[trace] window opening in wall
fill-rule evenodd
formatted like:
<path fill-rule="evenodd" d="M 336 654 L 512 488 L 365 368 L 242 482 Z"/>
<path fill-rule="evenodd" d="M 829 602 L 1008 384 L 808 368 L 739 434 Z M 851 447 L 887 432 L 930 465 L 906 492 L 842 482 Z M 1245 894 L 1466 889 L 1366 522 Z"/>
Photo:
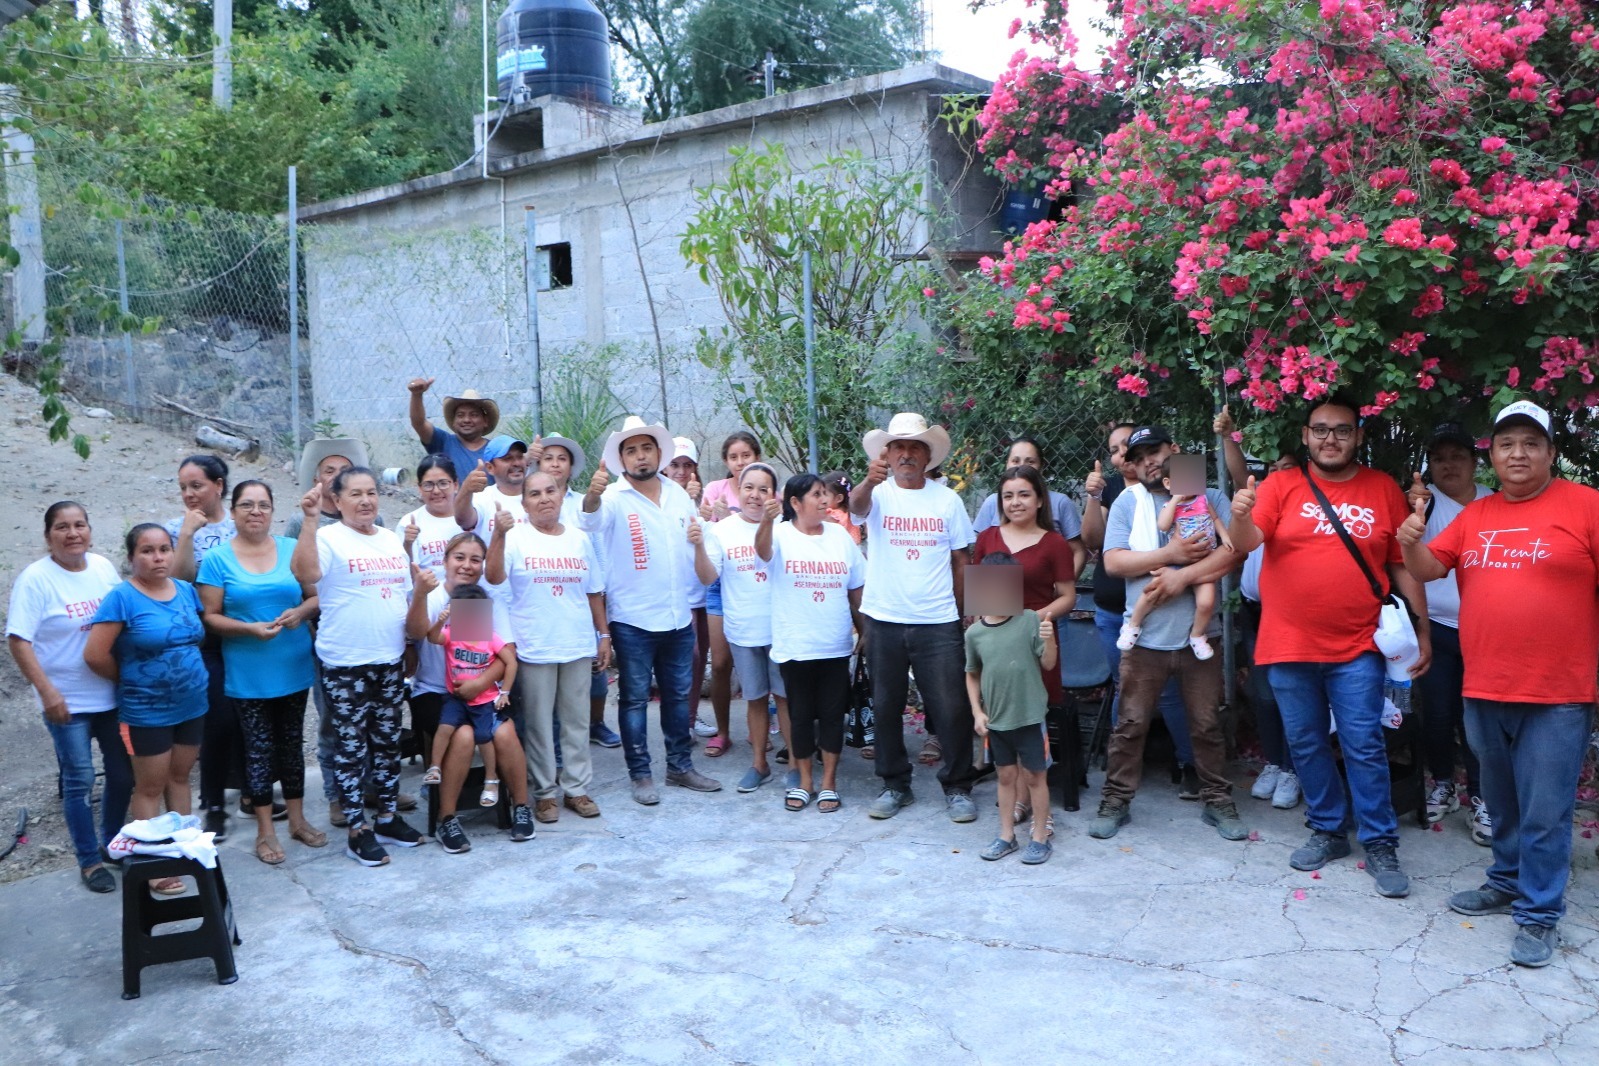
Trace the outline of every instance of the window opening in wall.
<path fill-rule="evenodd" d="M 541 292 L 573 286 L 573 281 L 571 247 L 569 241 L 549 245 L 536 247 L 536 265 L 538 273 L 538 287 Z"/>

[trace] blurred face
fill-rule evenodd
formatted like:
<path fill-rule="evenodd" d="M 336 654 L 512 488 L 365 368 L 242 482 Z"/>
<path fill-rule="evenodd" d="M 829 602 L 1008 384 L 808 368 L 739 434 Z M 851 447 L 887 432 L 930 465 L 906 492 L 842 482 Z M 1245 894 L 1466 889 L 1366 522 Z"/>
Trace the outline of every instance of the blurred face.
<path fill-rule="evenodd" d="M 456 481 L 439 468 L 432 468 L 425 473 L 418 484 L 419 495 L 430 514 L 441 516 L 451 513 L 453 509 L 458 486 Z"/>
<path fill-rule="evenodd" d="M 468 540 L 458 544 L 448 552 L 444 564 L 447 585 L 454 586 L 479 582 L 484 571 L 485 559 L 485 552 L 476 542 Z"/>
<path fill-rule="evenodd" d="M 86 514 L 81 508 L 67 507 L 61 509 L 55 516 L 46 534 L 47 547 L 51 554 L 59 558 L 79 558 L 92 548 L 91 528 Z"/>
<path fill-rule="evenodd" d="M 483 435 L 488 425 L 488 416 L 486 410 L 476 403 L 462 402 L 457 405 L 451 429 L 464 440 L 475 440 Z"/>
<path fill-rule="evenodd" d="M 235 524 L 241 533 L 252 536 L 262 536 L 270 530 L 274 510 L 272 501 L 266 490 L 260 486 L 248 486 L 239 494 L 238 501 L 233 505 L 232 513 Z"/>
<path fill-rule="evenodd" d="M 1143 445 L 1125 454 L 1124 464 L 1133 472 L 1132 477 L 1151 491 L 1164 491 L 1164 479 L 1161 469 L 1167 459 L 1176 451 L 1169 443 L 1156 446 Z"/>
<path fill-rule="evenodd" d="M 1552 478 L 1555 453 L 1552 443 L 1537 427 L 1523 425 L 1514 425 L 1493 434 L 1490 453 L 1493 467 L 1507 497 L 1512 499 L 1533 495 L 1545 487 Z"/>
<path fill-rule="evenodd" d="M 330 456 L 323 459 L 317 469 L 317 478 L 323 490 L 324 499 L 333 500 L 332 485 L 338 474 L 354 465 L 349 459 L 343 456 Z"/>
<path fill-rule="evenodd" d="M 771 477 L 763 470 L 756 470 L 740 481 L 738 493 L 741 515 L 749 522 L 759 522 L 763 515 L 766 503 L 775 495 L 776 487 Z"/>
<path fill-rule="evenodd" d="M 758 457 L 754 449 L 746 441 L 736 440 L 724 450 L 724 462 L 728 470 L 729 477 L 733 479 L 736 485 L 739 476 L 749 464 L 756 461 Z"/>
<path fill-rule="evenodd" d="M 1433 485 L 1450 496 L 1458 496 L 1472 491 L 1476 465 L 1476 457 L 1474 451 L 1454 442 L 1446 441 L 1435 444 L 1428 454 L 1428 470 Z"/>
<path fill-rule="evenodd" d="M 541 471 L 528 477 L 523 490 L 523 505 L 530 521 L 539 528 L 549 528 L 558 523 L 560 510 L 564 495 L 562 488 L 550 474 Z"/>
<path fill-rule="evenodd" d="M 1126 461 L 1126 444 L 1132 433 L 1132 427 L 1119 427 L 1111 432 L 1107 442 L 1107 449 L 1111 468 L 1127 480 L 1135 480 L 1135 475 Z"/>
<path fill-rule="evenodd" d="M 1013 478 L 1002 483 L 999 490 L 999 502 L 1001 510 L 1007 523 L 1028 525 L 1036 523 L 1041 503 L 1032 485 L 1024 478 Z"/>
<path fill-rule="evenodd" d="M 362 474 L 345 479 L 342 490 L 334 499 L 342 519 L 346 524 L 364 529 L 374 526 L 379 510 L 379 496 L 376 482 L 371 476 Z"/>
<path fill-rule="evenodd" d="M 922 478 L 930 464 L 930 448 L 924 443 L 919 441 L 897 440 L 890 443 L 887 448 L 890 473 L 897 478 L 901 476 L 912 478 Z"/>
<path fill-rule="evenodd" d="M 178 478 L 180 493 L 185 509 L 201 511 L 209 516 L 219 515 L 222 508 L 222 483 L 211 480 L 199 466 L 190 463 L 180 467 Z"/>
<path fill-rule="evenodd" d="M 519 490 L 525 478 L 528 466 L 526 448 L 514 447 L 505 455 L 490 462 L 490 468 L 497 484 L 512 490 Z"/>
<path fill-rule="evenodd" d="M 551 475 L 560 485 L 565 485 L 572 473 L 572 455 L 568 449 L 559 445 L 547 445 L 544 449 L 539 464 L 539 471 Z"/>
<path fill-rule="evenodd" d="M 1017 441 L 1011 448 L 1007 455 L 1006 462 L 1006 468 L 1022 466 L 1030 467 L 1042 473 L 1041 457 L 1036 447 L 1031 442 Z"/>
<path fill-rule="evenodd" d="M 147 582 L 159 581 L 168 577 L 173 553 L 172 538 L 162 529 L 149 529 L 140 535 L 130 560 L 130 568 L 133 576 Z"/>
<path fill-rule="evenodd" d="M 1268 468 L 1268 475 L 1271 473 L 1288 471 L 1295 469 L 1298 465 L 1296 458 L 1291 455 L 1281 455 Z"/>
<path fill-rule="evenodd" d="M 686 487 L 691 480 L 697 479 L 697 463 L 686 456 L 681 456 L 673 459 L 666 469 L 667 476 L 679 485 Z"/>
<path fill-rule="evenodd" d="M 810 529 L 821 524 L 825 519 L 831 496 L 825 485 L 820 483 L 814 485 L 802 496 L 789 498 L 795 514 L 795 523 Z"/>
<path fill-rule="evenodd" d="M 660 450 L 654 438 L 649 436 L 637 436 L 623 440 L 620 451 L 625 476 L 634 481 L 646 481 L 656 476 L 660 468 Z"/>
<path fill-rule="evenodd" d="M 1338 405 L 1326 404 L 1313 410 L 1308 424 L 1302 431 L 1302 441 L 1308 450 L 1311 462 L 1326 473 L 1338 473 L 1349 467 L 1354 461 L 1355 453 L 1362 439 L 1357 412 Z"/>

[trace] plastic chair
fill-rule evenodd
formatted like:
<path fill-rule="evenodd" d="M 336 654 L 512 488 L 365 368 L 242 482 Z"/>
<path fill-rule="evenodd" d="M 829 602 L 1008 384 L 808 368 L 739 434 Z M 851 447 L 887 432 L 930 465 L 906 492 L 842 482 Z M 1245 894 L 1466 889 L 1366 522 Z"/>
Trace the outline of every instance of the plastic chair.
<path fill-rule="evenodd" d="M 1091 592 L 1079 589 L 1076 607 L 1064 620 L 1061 672 L 1066 703 L 1053 714 L 1052 745 L 1061 766 L 1062 804 L 1066 811 L 1080 810 L 1079 790 L 1086 785 L 1088 763 L 1100 746 L 1102 733 L 1108 737 L 1110 711 L 1114 697 L 1109 664 L 1099 639 L 1094 620 L 1094 603 Z M 1085 759 L 1080 722 L 1080 705 L 1098 700 L 1098 706 Z"/>
<path fill-rule="evenodd" d="M 123 1000 L 140 998 L 142 968 L 161 963 L 202 958 L 213 959 L 219 984 L 232 984 L 238 980 L 232 948 L 242 943 L 236 928 L 233 910 L 220 863 L 212 870 L 189 858 L 131 855 L 123 861 Z M 158 898 L 149 893 L 149 883 L 171 877 L 193 877 L 197 893 L 173 898 Z M 153 936 L 158 925 L 201 918 L 198 928 Z"/>

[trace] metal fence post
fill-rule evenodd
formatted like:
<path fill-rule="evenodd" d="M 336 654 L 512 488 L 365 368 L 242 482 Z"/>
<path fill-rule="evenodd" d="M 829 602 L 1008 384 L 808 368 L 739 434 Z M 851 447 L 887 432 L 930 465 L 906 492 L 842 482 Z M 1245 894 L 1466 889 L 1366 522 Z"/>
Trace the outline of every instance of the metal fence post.
<path fill-rule="evenodd" d="M 297 167 L 288 166 L 288 277 L 289 339 L 292 436 L 294 451 L 297 456 L 301 446 L 301 397 L 299 363 L 299 328 L 297 212 Z"/>
<path fill-rule="evenodd" d="M 525 263 L 528 335 L 527 346 L 532 378 L 532 422 L 535 435 L 542 435 L 542 383 L 538 309 L 539 278 L 538 273 L 536 229 L 536 210 L 530 206 L 525 209 Z M 567 432 L 573 432 L 569 427 L 561 427 Z"/>
<path fill-rule="evenodd" d="M 1222 600 L 1224 695 L 1225 704 L 1230 708 L 1237 709 L 1237 669 L 1235 644 L 1236 630 L 1236 616 L 1231 604 L 1231 592 L 1239 586 L 1235 573 L 1224 576 L 1219 589 Z M 1230 497 L 1232 489 L 1227 468 L 1225 441 L 1222 435 L 1218 434 L 1216 459 L 1218 486 L 1223 495 Z"/>
<path fill-rule="evenodd" d="M 115 222 L 115 232 L 119 295 L 119 308 L 123 316 L 129 315 L 129 304 L 123 223 L 120 219 Z M 125 328 L 122 332 L 124 356 L 125 382 L 125 402 L 130 409 L 136 407 L 136 395 L 134 361 L 130 334 Z"/>
<path fill-rule="evenodd" d="M 804 345 L 805 355 L 809 461 L 811 473 L 821 473 L 819 462 L 817 395 L 814 354 L 815 338 L 813 296 L 813 270 L 811 249 L 807 248 L 802 252 Z"/>

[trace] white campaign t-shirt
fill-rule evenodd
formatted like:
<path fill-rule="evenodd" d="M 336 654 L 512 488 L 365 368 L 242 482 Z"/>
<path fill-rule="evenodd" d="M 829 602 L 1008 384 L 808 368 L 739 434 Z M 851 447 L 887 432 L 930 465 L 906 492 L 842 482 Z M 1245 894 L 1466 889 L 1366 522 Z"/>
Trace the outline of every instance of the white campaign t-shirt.
<path fill-rule="evenodd" d="M 759 525 L 735 514 L 707 527 L 705 531 L 705 549 L 712 566 L 717 570 L 721 584 L 724 636 L 729 643 L 749 648 L 768 647 L 772 640 L 772 612 L 769 576 L 756 553 L 754 541 Z"/>
<path fill-rule="evenodd" d="M 430 693 L 447 695 L 446 668 L 446 652 L 444 646 L 434 644 L 424 636 L 418 644 L 418 657 L 416 670 L 412 680 L 412 692 L 416 694 Z M 494 634 L 506 642 L 510 642 L 511 625 L 502 590 L 505 586 L 488 585 L 486 578 L 478 583 L 488 592 L 492 604 L 491 613 Z M 428 594 L 427 603 L 429 626 L 435 623 L 449 599 L 449 591 L 441 584 Z"/>
<path fill-rule="evenodd" d="M 826 522 L 818 536 L 806 535 L 785 521 L 773 528 L 772 559 L 765 563 L 771 599 L 771 661 L 782 662 L 849 656 L 853 649 L 853 622 L 849 607 L 848 590 L 860 588 L 865 579 L 866 561 L 848 533 L 837 523 Z"/>
<path fill-rule="evenodd" d="M 487 544 L 491 542 L 496 511 L 496 504 L 513 516 L 515 527 L 531 525 L 520 494 L 508 496 L 492 486 L 474 495 L 473 506 L 478 516 L 478 522 L 473 531 Z"/>
<path fill-rule="evenodd" d="M 933 624 L 959 620 L 951 570 L 951 552 L 969 547 L 974 539 L 971 525 L 957 493 L 930 482 L 919 490 L 905 490 L 891 480 L 875 487 L 866 521 L 870 551 L 867 560 L 867 579 L 861 612 L 878 621 L 903 624 Z"/>
<path fill-rule="evenodd" d="M 1460 599 L 1455 569 L 1451 569 L 1445 576 L 1425 584 L 1425 593 L 1430 620 L 1455 629 L 1459 628 Z M 1434 486 L 1431 493 L 1434 503 L 1431 516 L 1427 518 L 1424 535 L 1424 543 L 1430 542 L 1461 514 L 1465 507 Z M 1479 484 L 1475 486 L 1477 500 L 1492 494 L 1492 490 Z"/>
<path fill-rule="evenodd" d="M 518 659 L 533 664 L 567 663 L 596 656 L 598 642 L 588 595 L 605 592 L 605 576 L 588 535 L 577 528 L 563 526 L 561 534 L 546 534 L 529 525 L 514 527 L 506 536 L 505 551 L 506 582 L 496 587 L 507 602 L 510 630 L 504 639 L 516 642 Z"/>
<path fill-rule="evenodd" d="M 704 588 L 694 572 L 694 554 L 686 533 L 690 522 L 698 519 L 698 511 L 684 489 L 660 474 L 660 505 L 647 499 L 625 479 L 606 488 L 597 511 L 579 513 L 579 527 L 593 537 L 606 564 L 605 582 L 610 620 L 654 632 L 669 632 L 689 626 L 692 606 L 704 604 Z"/>
<path fill-rule="evenodd" d="M 316 535 L 322 578 L 317 584 L 320 612 L 315 644 L 317 656 L 325 666 L 336 667 L 396 663 L 403 657 L 405 643 L 405 620 L 411 588 L 410 561 L 405 554 L 400 536 L 379 526 L 368 536 L 341 522 L 319 528 Z"/>
<path fill-rule="evenodd" d="M 116 684 L 93 673 L 83 662 L 83 653 L 95 614 L 104 595 L 122 581 L 113 565 L 102 556 L 87 552 L 83 571 L 68 571 L 47 555 L 24 568 L 17 576 L 11 588 L 7 617 L 7 634 L 31 642 L 36 659 L 67 704 L 68 712 L 79 715 L 116 709 Z"/>
<path fill-rule="evenodd" d="M 446 546 L 454 537 L 462 532 L 453 512 L 442 517 L 432 515 L 423 507 L 407 514 L 397 523 L 396 530 L 403 540 L 406 527 L 414 521 L 420 532 L 412 547 L 412 559 L 421 569 L 430 569 L 442 582 L 444 578 L 444 562 Z"/>

